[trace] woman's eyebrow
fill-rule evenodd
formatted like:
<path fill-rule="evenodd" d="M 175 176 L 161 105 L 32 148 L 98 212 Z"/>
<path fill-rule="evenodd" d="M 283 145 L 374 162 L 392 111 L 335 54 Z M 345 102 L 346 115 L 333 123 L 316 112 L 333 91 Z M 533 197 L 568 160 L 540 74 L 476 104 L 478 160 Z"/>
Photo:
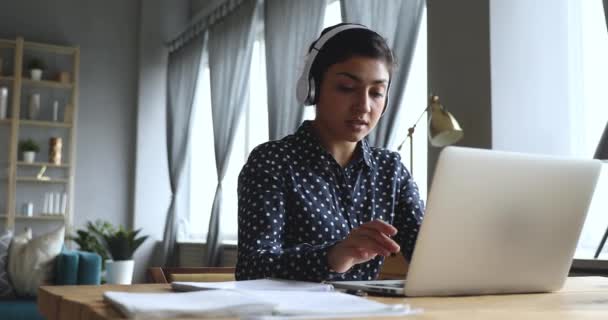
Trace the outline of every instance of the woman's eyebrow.
<path fill-rule="evenodd" d="M 355 81 L 359 82 L 363 82 L 362 79 L 355 75 L 347 72 L 338 72 L 337 75 L 345 76 Z M 388 80 L 386 79 L 378 79 L 371 82 L 374 84 L 384 84 L 388 83 Z"/>

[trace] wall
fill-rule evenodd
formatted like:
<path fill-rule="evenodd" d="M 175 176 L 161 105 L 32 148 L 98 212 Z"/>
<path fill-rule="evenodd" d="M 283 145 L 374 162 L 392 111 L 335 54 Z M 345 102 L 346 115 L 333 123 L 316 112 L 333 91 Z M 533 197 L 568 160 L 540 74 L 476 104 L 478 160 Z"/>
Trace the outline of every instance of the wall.
<path fill-rule="evenodd" d="M 491 76 L 490 59 L 489 4 L 488 0 L 465 0 L 461 1 L 427 0 L 428 42 L 428 84 L 429 92 L 439 95 L 443 104 L 455 117 L 459 122 L 464 131 L 464 137 L 457 145 L 481 148 L 492 148 L 492 135 Z M 429 145 L 428 167 L 429 181 L 432 181 L 432 176 L 440 149 L 433 147 Z"/>
<path fill-rule="evenodd" d="M 580 49 L 580 44 L 570 45 L 569 41 L 579 40 L 575 36 L 570 40 L 569 11 L 568 0 L 537 0 L 533 1 L 521 0 L 491 0 L 490 5 L 492 46 L 491 52 L 492 62 L 492 112 L 493 145 L 495 149 L 559 155 L 566 155 L 570 154 L 572 132 L 570 127 L 571 122 L 570 103 L 575 100 L 571 94 L 578 84 L 569 84 L 571 63 L 568 56 L 577 53 L 576 49 Z"/>
<path fill-rule="evenodd" d="M 100 218 L 126 225 L 131 211 L 134 149 L 134 121 L 136 101 L 137 35 L 139 2 L 118 0 L 98 1 L 56 0 L 50 1 L 21 0 L 17 1 L 2 1 L 0 8 L 0 38 L 14 38 L 19 35 L 27 40 L 64 45 L 79 45 L 81 50 L 79 109 L 77 135 L 77 156 L 75 184 L 74 221 L 76 228 L 84 225 L 86 221 Z"/>
<path fill-rule="evenodd" d="M 163 238 L 166 214 L 170 203 L 170 194 L 166 142 L 166 125 L 165 120 L 167 49 L 164 42 L 171 39 L 185 27 L 189 17 L 190 3 L 186 0 L 147 0 L 142 2 L 139 29 L 139 79 L 137 111 L 137 131 L 134 210 L 132 221 L 134 227 L 143 229 L 142 233 L 151 236 L 138 251 L 136 256 L 137 262 L 134 280 L 138 282 L 144 281 L 145 267 L 162 265 L 157 249 Z"/>
<path fill-rule="evenodd" d="M 190 17 L 193 18 L 198 15 L 204 16 L 210 13 L 214 9 L 228 0 L 191 0 L 190 5 Z"/>

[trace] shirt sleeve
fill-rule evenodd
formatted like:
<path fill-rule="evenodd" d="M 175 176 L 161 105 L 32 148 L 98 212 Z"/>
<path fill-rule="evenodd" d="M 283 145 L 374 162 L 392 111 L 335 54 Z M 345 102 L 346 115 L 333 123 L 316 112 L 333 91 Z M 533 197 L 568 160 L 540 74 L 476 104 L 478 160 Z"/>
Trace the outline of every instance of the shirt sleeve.
<path fill-rule="evenodd" d="M 402 252 L 407 261 L 410 261 L 412 256 L 421 223 L 422 223 L 424 212 L 424 203 L 420 198 L 418 187 L 409 172 L 402 163 L 400 158 L 397 154 L 398 158 L 398 171 L 397 175 L 398 187 L 398 196 L 394 221 L 394 225 L 398 230 L 395 240 L 400 244 Z"/>
<path fill-rule="evenodd" d="M 275 159 L 272 152 L 265 152 L 258 147 L 251 154 L 246 164 L 239 175 L 238 188 L 238 259 L 236 269 L 236 280 L 243 280 L 265 278 L 279 278 L 309 281 L 317 281 L 330 280 L 342 274 L 329 270 L 327 259 L 328 251 L 336 242 L 327 243 L 320 245 L 313 245 L 305 243 L 288 246 L 285 243 L 285 219 L 288 219 L 286 209 L 288 208 L 287 185 L 280 173 L 280 168 Z"/>

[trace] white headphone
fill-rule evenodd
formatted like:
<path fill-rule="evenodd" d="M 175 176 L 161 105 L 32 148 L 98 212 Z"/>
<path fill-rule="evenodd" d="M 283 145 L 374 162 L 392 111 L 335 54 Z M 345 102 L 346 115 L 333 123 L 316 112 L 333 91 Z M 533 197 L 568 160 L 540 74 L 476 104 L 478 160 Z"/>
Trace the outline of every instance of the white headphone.
<path fill-rule="evenodd" d="M 358 29 L 365 29 L 374 32 L 374 31 L 360 24 L 344 24 L 333 29 L 320 36 L 318 40 L 314 42 L 313 47 L 306 56 L 303 70 L 297 82 L 296 93 L 298 102 L 307 105 L 313 105 L 316 100 L 316 84 L 313 76 L 310 74 L 312 66 L 319 51 L 323 48 L 324 44 L 337 34 L 345 30 Z M 387 96 L 384 110 L 386 110 L 388 103 L 388 89 L 390 86 L 390 80 L 387 89 L 386 96 Z"/>

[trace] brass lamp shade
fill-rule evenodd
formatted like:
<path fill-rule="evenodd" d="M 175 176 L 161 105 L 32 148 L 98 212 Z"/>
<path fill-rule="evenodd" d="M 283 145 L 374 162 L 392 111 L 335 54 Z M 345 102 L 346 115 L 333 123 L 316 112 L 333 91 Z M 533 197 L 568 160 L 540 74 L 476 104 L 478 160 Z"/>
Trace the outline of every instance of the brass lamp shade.
<path fill-rule="evenodd" d="M 431 96 L 430 103 L 431 113 L 428 125 L 429 131 L 429 139 L 432 146 L 439 147 L 443 147 L 454 143 L 460 140 L 463 136 L 463 130 L 451 113 L 447 112 L 441 104 L 438 96 Z"/>

